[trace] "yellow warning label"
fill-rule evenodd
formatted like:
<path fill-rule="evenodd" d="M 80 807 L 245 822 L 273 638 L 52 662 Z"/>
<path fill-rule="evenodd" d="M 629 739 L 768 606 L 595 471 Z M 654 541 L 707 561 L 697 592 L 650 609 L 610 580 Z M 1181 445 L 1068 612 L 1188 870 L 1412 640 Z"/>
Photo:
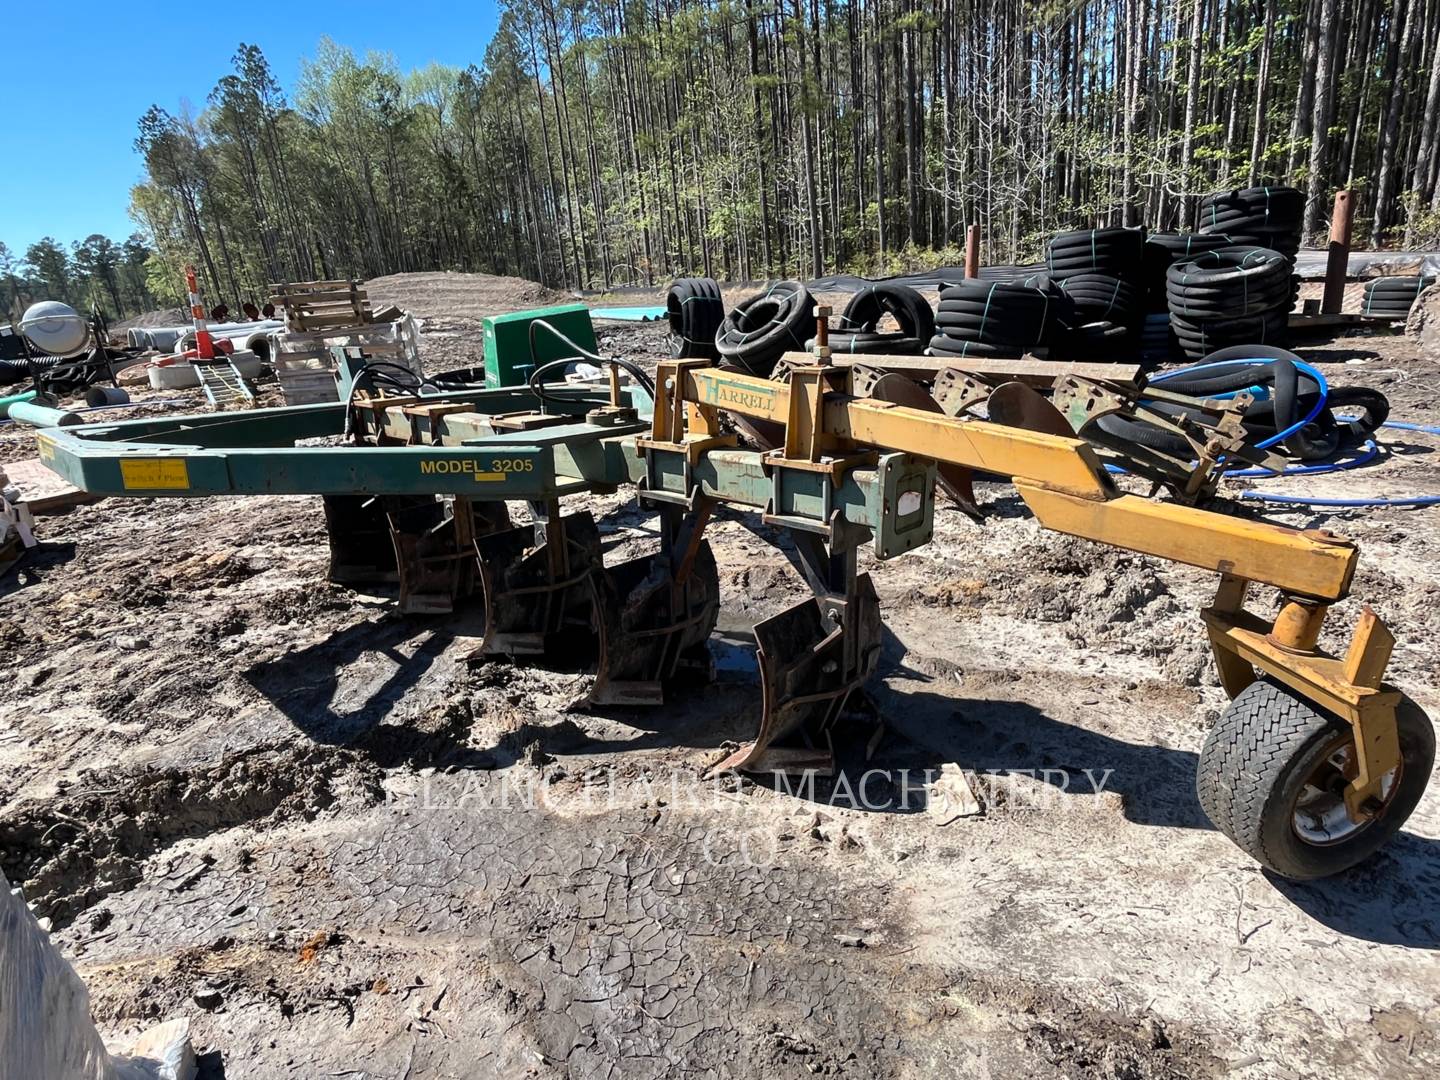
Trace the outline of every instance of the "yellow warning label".
<path fill-rule="evenodd" d="M 124 488 L 148 490 L 167 489 L 186 489 L 190 487 L 187 464 L 184 459 L 174 458 L 140 459 L 132 458 L 120 460 L 121 477 Z"/>
<path fill-rule="evenodd" d="M 37 434 L 37 442 L 39 457 L 46 462 L 53 461 L 55 456 L 55 452 L 53 443 L 49 438 L 42 434 Z"/>

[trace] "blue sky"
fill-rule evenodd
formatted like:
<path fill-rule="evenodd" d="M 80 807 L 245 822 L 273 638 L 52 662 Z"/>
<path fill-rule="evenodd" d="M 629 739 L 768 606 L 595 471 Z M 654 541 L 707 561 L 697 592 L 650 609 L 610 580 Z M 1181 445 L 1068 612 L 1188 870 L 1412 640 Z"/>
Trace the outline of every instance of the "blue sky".
<path fill-rule="evenodd" d="M 29 244 L 48 234 L 67 245 L 97 231 L 121 241 L 135 229 L 128 216 L 129 189 L 143 176 L 142 164 L 132 147 L 138 119 L 152 103 L 177 113 L 186 101 L 199 113 L 241 41 L 260 45 L 287 94 L 293 89 L 302 57 L 311 56 L 324 34 L 362 54 L 370 49 L 391 53 L 404 71 L 435 61 L 460 66 L 480 62 L 499 18 L 495 2 L 445 4 L 422 0 L 382 3 L 322 0 L 246 4 L 158 3 L 141 0 L 73 0 L 64 6 L 22 0 L 8 9 L 3 25 L 13 64 L 0 83 L 0 104 L 6 160 L 0 166 L 0 237 L 19 258 Z"/>

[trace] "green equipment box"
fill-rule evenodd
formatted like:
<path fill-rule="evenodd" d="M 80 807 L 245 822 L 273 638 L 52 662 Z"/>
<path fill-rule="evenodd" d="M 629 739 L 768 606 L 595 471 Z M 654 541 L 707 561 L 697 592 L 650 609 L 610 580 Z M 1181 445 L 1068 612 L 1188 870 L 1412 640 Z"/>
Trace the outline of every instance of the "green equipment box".
<path fill-rule="evenodd" d="M 574 358 L 576 350 L 543 327 L 536 328 L 532 355 L 530 325 L 537 320 L 542 320 L 591 353 L 596 352 L 596 340 L 588 306 L 575 303 L 488 317 L 483 319 L 485 386 L 491 388 L 524 385 L 536 367 L 552 360 Z"/>

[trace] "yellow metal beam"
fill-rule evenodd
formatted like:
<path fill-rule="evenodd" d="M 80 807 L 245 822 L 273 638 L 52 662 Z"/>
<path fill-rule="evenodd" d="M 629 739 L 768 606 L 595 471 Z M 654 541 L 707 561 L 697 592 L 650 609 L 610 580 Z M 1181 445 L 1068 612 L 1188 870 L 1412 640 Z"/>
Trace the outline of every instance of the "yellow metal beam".
<path fill-rule="evenodd" d="M 1224 613 L 1208 607 L 1200 612 L 1212 639 L 1218 639 L 1217 644 L 1243 659 L 1246 663 L 1278 678 L 1331 712 L 1352 722 L 1366 703 L 1373 700 L 1395 704 L 1399 694 L 1379 688 L 1357 686 L 1346 679 L 1344 661 L 1318 651 L 1312 654 L 1300 655 L 1274 643 L 1269 636 L 1269 623 L 1250 612 Z"/>
<path fill-rule="evenodd" d="M 1049 435 L 978 420 L 953 418 L 914 408 L 868 399 L 844 399 L 827 403 L 826 432 L 863 445 L 898 450 L 1020 480 L 1027 479 L 1087 500 L 1104 500 L 1116 493 L 1091 446 L 1078 438 Z"/>
<path fill-rule="evenodd" d="M 1047 435 L 971 419 L 954 418 L 887 402 L 836 395 L 824 401 L 823 430 L 827 437 L 879 449 L 904 451 L 941 462 L 961 465 L 1009 477 L 1023 478 L 1088 499 L 1104 500 L 1115 492 L 1092 448 L 1082 439 Z M 791 417 L 791 388 L 785 384 L 710 368 L 684 370 L 679 377 L 684 380 L 683 398 L 754 418 L 785 424 Z"/>
<path fill-rule="evenodd" d="M 709 367 L 688 367 L 679 371 L 677 377 L 682 383 L 679 396 L 705 406 L 711 406 L 742 415 L 784 424 L 789 417 L 790 391 L 786 384 Z"/>
<path fill-rule="evenodd" d="M 1122 495 L 1105 502 L 1097 502 L 1016 479 L 1016 487 L 1037 519 L 1046 528 L 1150 555 L 1274 586 L 1286 592 L 1329 601 L 1346 596 L 1358 557 L 1358 549 L 1350 542 L 1316 538 L 1283 526 L 1247 520 L 1175 504 L 1154 502 L 1135 495 Z"/>
<path fill-rule="evenodd" d="M 996 381 L 1020 381 L 1038 389 L 1049 389 L 1059 376 L 1070 375 L 1089 380 L 1132 387 L 1139 385 L 1141 370 L 1136 364 L 1067 362 L 1027 359 L 1010 360 L 989 358 L 846 353 L 834 351 L 828 359 L 829 364 L 843 368 L 865 366 L 888 372 L 904 373 L 913 378 L 930 381 L 948 367 Z M 782 355 L 782 362 L 795 366 L 816 363 L 816 357 L 809 353 L 792 351 Z M 844 341 L 843 333 L 836 340 Z"/>
<path fill-rule="evenodd" d="M 947 417 L 886 402 L 831 393 L 824 400 L 822 430 L 827 441 L 899 451 L 1010 477 L 1041 524 L 1046 528 L 1273 586 L 1298 596 L 1331 601 L 1346 596 L 1358 556 L 1356 546 L 1342 539 L 1318 537 L 1289 528 L 1117 493 L 1090 446 L 1081 439 L 1049 435 L 987 422 Z M 748 416 L 785 423 L 792 418 L 791 395 L 816 392 L 804 383 L 793 388 L 769 380 L 706 368 L 687 368 L 676 373 L 680 398 Z"/>

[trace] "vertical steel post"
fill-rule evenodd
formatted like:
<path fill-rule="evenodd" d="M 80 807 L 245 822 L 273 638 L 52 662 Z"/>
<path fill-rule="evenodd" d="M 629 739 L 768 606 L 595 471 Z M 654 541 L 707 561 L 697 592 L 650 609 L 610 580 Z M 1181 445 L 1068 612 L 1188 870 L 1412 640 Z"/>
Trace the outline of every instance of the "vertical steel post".
<path fill-rule="evenodd" d="M 972 224 L 967 227 L 965 255 L 965 278 L 978 278 L 979 264 L 980 226 L 976 224 Z"/>
<path fill-rule="evenodd" d="M 1321 311 L 1326 314 L 1335 314 L 1341 311 L 1348 267 L 1348 258 L 1352 236 L 1354 201 L 1350 190 L 1341 190 L 1336 193 L 1333 207 L 1324 290 Z"/>

